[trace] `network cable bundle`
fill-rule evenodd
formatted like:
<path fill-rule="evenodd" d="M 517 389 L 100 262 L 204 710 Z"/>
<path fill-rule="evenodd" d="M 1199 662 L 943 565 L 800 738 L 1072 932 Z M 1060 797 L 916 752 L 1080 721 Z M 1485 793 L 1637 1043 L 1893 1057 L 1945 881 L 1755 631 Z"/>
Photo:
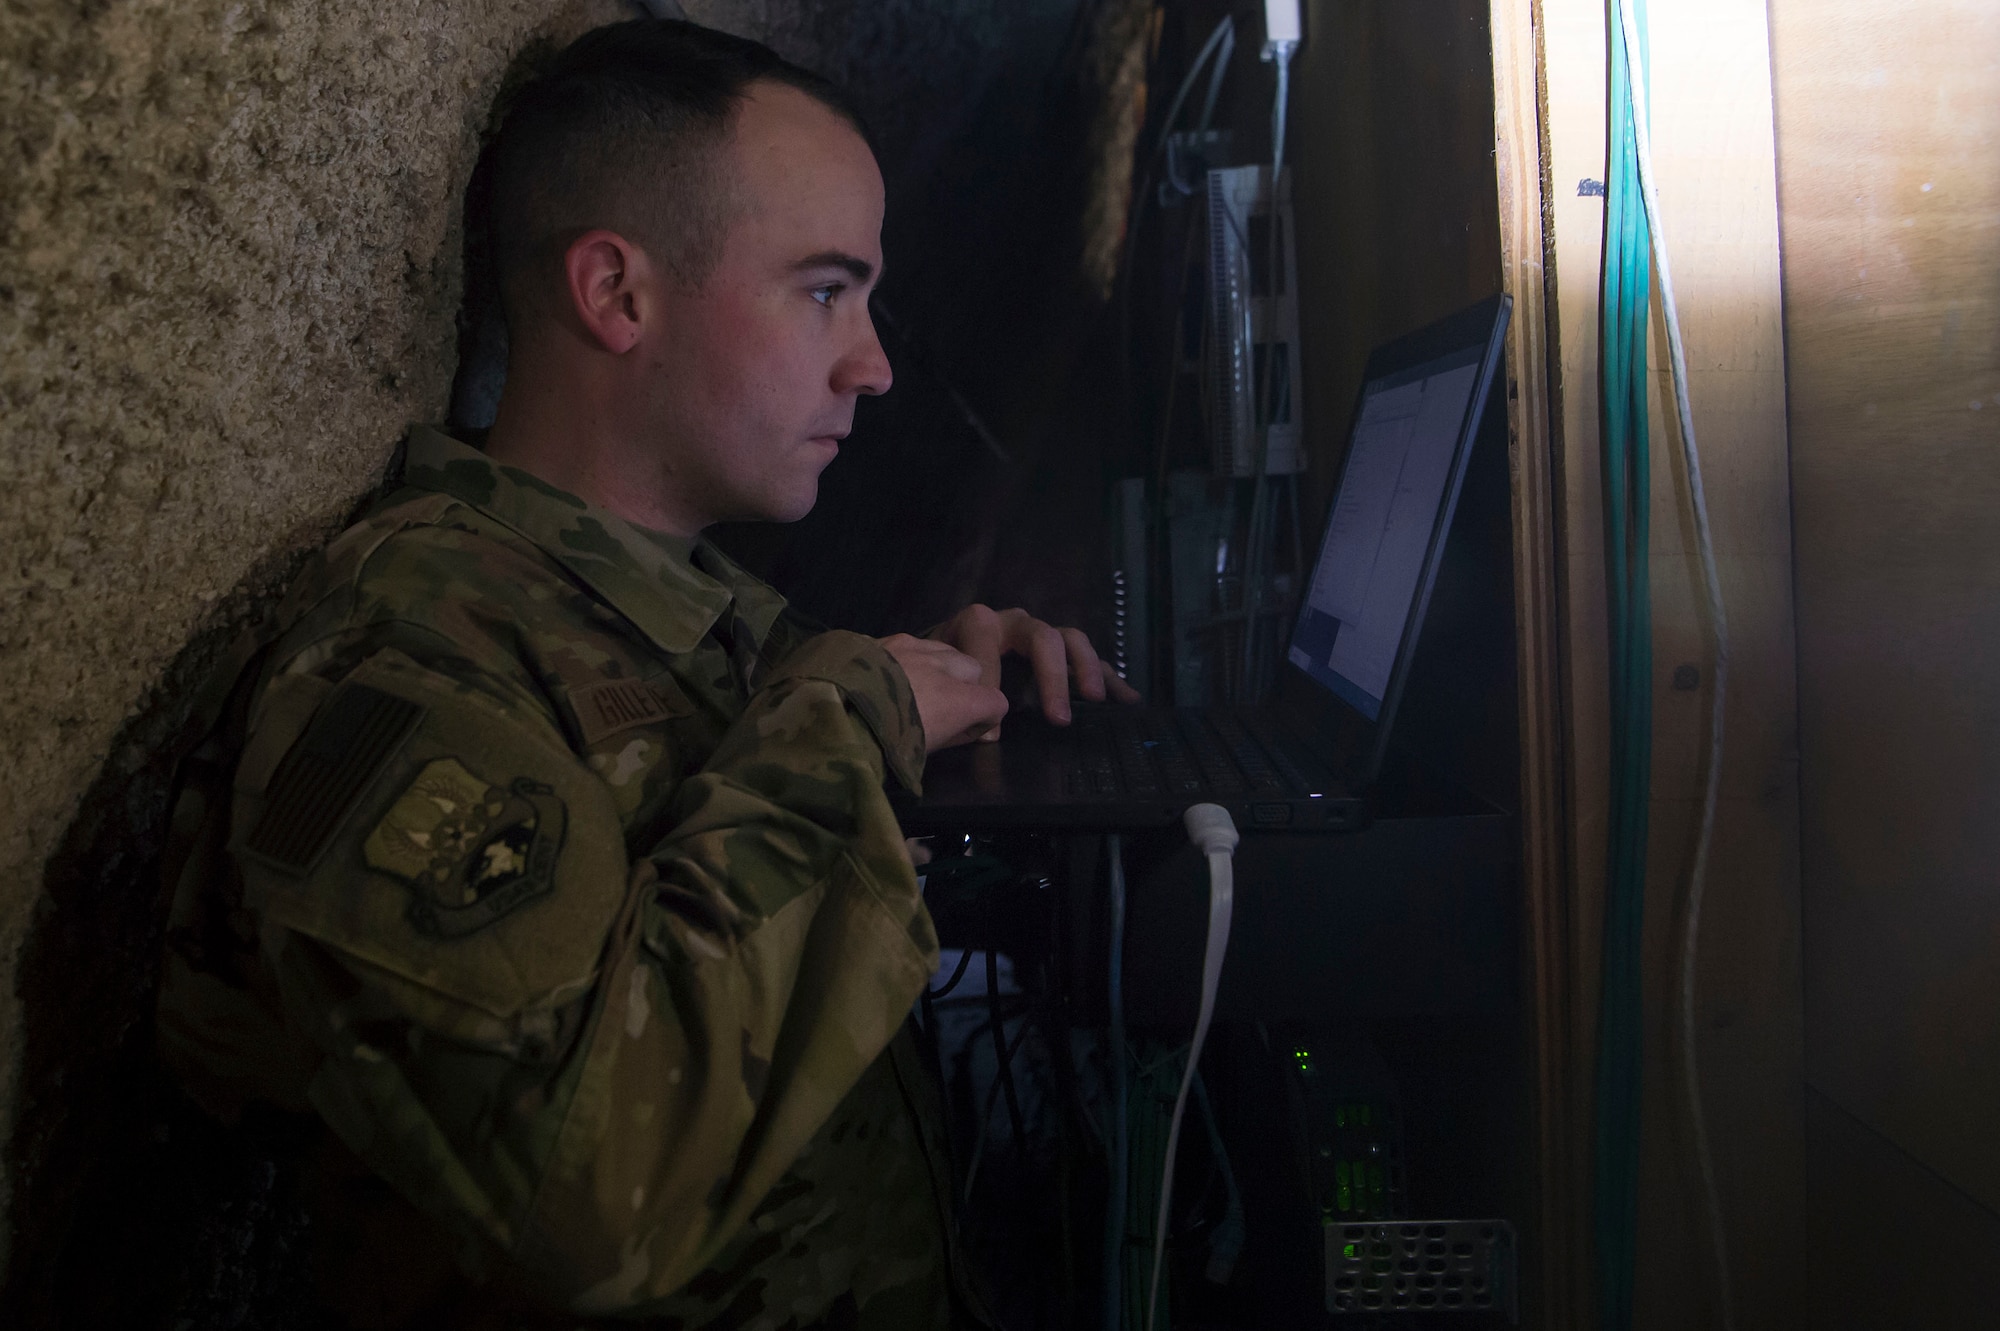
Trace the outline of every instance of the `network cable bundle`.
<path fill-rule="evenodd" d="M 1634 1322 L 1642 1070 L 1642 970 L 1652 738 L 1651 689 L 1651 590 L 1646 568 L 1649 469 L 1646 356 L 1649 292 L 1657 284 L 1668 346 L 1672 401 L 1713 649 L 1701 814 L 1680 924 L 1676 1008 L 1681 1087 L 1709 1241 L 1719 1322 L 1725 1331 L 1735 1326 L 1727 1241 L 1699 1074 L 1695 989 L 1702 906 L 1718 808 L 1729 666 L 1728 620 L 1708 512 L 1688 382 L 1687 359 L 1654 169 L 1644 0 L 1615 0 L 1608 43 L 1607 203 L 1603 253 L 1606 295 L 1601 305 L 1600 377 L 1607 412 L 1602 442 L 1610 493 L 1607 504 L 1607 570 L 1612 589 L 1614 753 L 1621 757 L 1612 788 L 1613 819 L 1606 888 L 1597 1067 L 1595 1214 L 1598 1294 L 1602 1323 L 1615 1331 Z"/>
<path fill-rule="evenodd" d="M 1234 44 L 1234 22 L 1225 18 L 1188 71 L 1162 130 L 1161 148 L 1169 176 L 1160 193 L 1200 194 L 1201 204 L 1187 243 L 1201 239 L 1202 257 L 1189 279 L 1200 285 L 1180 316 L 1200 325 L 1176 330 L 1176 357 L 1198 344 L 1209 476 L 1231 487 L 1206 486 L 1199 495 L 1172 476 L 1173 496 L 1159 494 L 1168 529 L 1176 702 L 1189 705 L 1217 696 L 1247 703 L 1263 696 L 1271 680 L 1278 627 L 1292 616 L 1301 560 L 1296 477 L 1307 469 L 1300 391 L 1299 306 L 1291 173 L 1284 167 L 1290 60 L 1300 41 L 1299 6 L 1292 0 L 1273 0 L 1265 6 L 1266 38 L 1261 56 L 1275 71 L 1269 160 L 1245 164 L 1225 161 L 1232 134 L 1210 127 L 1223 69 Z M 1175 134 L 1175 116 L 1213 56 L 1210 84 L 1201 118 L 1190 130 Z"/>

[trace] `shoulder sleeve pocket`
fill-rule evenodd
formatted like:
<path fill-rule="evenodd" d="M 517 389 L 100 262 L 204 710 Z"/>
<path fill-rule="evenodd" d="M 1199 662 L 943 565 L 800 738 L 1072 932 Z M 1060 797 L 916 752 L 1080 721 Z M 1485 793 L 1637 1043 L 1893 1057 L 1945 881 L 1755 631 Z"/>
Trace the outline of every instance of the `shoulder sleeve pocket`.
<path fill-rule="evenodd" d="M 394 652 L 383 652 L 332 689 L 305 679 L 279 678 L 268 688 L 257 729 L 238 771 L 234 825 L 248 904 L 268 922 L 313 938 L 392 975 L 502 1019 L 574 997 L 589 987 L 624 894 L 627 868 L 619 819 L 606 788 L 567 748 L 549 717 L 455 683 Z"/>

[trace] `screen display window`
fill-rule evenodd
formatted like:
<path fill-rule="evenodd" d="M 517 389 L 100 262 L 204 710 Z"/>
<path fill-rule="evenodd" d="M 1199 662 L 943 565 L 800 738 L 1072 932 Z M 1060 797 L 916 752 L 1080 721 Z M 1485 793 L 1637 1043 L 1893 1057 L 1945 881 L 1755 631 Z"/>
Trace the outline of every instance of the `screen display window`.
<path fill-rule="evenodd" d="M 1444 508 L 1457 449 L 1477 382 L 1482 348 L 1475 347 L 1367 384 L 1320 554 L 1289 651 L 1290 662 L 1373 720 L 1378 719 L 1422 584 L 1425 562 Z"/>

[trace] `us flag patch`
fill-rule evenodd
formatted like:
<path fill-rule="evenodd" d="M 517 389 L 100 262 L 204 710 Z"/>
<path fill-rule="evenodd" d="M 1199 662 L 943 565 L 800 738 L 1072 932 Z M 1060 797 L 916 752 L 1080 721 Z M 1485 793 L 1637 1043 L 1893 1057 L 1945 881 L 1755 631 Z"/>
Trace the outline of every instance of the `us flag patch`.
<path fill-rule="evenodd" d="M 422 705 L 368 686 L 350 683 L 335 692 L 319 709 L 305 731 L 281 761 L 269 784 L 265 805 L 243 846 L 244 852 L 285 873 L 304 876 L 318 861 L 375 775 L 408 737 L 426 710 Z"/>

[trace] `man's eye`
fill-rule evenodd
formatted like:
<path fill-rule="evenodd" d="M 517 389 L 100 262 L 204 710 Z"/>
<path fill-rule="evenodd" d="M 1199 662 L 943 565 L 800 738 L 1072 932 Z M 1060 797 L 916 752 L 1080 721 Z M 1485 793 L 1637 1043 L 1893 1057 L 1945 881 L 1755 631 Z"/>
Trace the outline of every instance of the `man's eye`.
<path fill-rule="evenodd" d="M 814 288 L 810 293 L 813 299 L 824 306 L 831 307 L 834 303 L 837 295 L 845 289 L 845 285 L 836 283 Z"/>

